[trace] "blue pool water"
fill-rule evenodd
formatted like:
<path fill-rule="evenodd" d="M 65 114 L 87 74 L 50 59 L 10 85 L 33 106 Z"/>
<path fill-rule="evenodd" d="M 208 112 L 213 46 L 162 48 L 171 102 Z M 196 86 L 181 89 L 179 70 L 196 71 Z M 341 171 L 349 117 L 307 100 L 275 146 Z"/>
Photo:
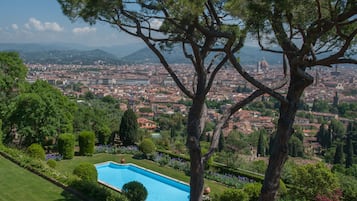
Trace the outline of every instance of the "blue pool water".
<path fill-rule="evenodd" d="M 96 168 L 98 172 L 98 181 L 104 184 L 115 188 L 119 190 L 122 189 L 123 185 L 131 181 L 137 181 L 143 184 L 146 188 L 148 192 L 148 196 L 146 201 L 189 201 L 189 193 L 190 189 L 188 185 L 170 178 L 148 170 L 132 164 L 119 164 L 112 162 L 107 162 L 105 163 L 97 164 Z"/>

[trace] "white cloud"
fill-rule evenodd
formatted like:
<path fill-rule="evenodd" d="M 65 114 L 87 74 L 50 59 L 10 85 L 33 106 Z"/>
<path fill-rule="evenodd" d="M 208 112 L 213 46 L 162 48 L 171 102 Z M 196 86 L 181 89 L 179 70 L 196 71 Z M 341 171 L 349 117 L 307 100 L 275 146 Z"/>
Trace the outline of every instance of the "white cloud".
<path fill-rule="evenodd" d="M 28 23 L 25 24 L 25 27 L 28 29 L 34 28 L 35 30 L 40 31 L 50 31 L 59 32 L 63 31 L 64 28 L 60 26 L 57 22 L 40 22 L 42 21 L 35 19 L 37 18 L 30 18 Z"/>
<path fill-rule="evenodd" d="M 92 32 L 96 32 L 96 28 L 92 27 L 88 27 L 88 26 L 86 27 L 81 27 L 73 28 L 72 32 L 75 34 L 84 34 Z"/>
<path fill-rule="evenodd" d="M 19 28 L 17 24 L 13 24 L 11 25 L 12 29 L 17 30 L 19 29 L 17 28 Z"/>
<path fill-rule="evenodd" d="M 155 29 L 159 29 L 161 26 L 163 22 L 164 21 L 157 19 L 155 19 L 150 22 L 151 27 Z"/>

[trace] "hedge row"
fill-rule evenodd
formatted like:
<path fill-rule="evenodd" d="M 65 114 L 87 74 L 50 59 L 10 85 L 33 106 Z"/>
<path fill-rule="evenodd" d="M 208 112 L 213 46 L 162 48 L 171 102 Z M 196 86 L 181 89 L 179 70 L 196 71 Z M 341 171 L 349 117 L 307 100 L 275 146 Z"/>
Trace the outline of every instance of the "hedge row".
<path fill-rule="evenodd" d="M 214 163 L 210 166 L 218 170 L 219 173 L 226 174 L 224 173 L 229 174 L 237 176 L 241 176 L 246 177 L 255 181 L 259 182 L 263 182 L 264 180 L 264 175 L 257 173 L 245 170 L 227 167 L 227 166 L 222 164 L 216 163 Z M 166 154 L 170 156 L 172 158 L 179 158 L 183 160 L 190 161 L 189 157 L 188 157 L 184 155 L 176 154 L 166 150 L 156 150 L 160 153 Z M 281 185 L 285 185 L 283 181 L 281 181 Z"/>

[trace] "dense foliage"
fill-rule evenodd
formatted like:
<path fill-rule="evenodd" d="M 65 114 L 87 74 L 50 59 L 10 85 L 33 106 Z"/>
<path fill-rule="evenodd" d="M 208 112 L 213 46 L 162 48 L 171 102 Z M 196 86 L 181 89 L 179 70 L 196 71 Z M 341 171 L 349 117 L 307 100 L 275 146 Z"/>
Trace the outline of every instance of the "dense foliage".
<path fill-rule="evenodd" d="M 82 181 L 93 182 L 97 182 L 98 174 L 96 169 L 94 165 L 90 163 L 82 163 L 75 167 L 74 171 L 73 169 L 73 174 L 78 176 L 78 177 L 82 179 Z"/>
<path fill-rule="evenodd" d="M 125 184 L 124 185 L 122 189 L 123 194 L 130 200 L 128 201 L 145 201 L 147 197 L 148 193 L 144 185 L 139 182 L 135 181 L 130 182 Z"/>
<path fill-rule="evenodd" d="M 65 159 L 72 159 L 74 156 L 75 137 L 73 134 L 69 134 L 70 133 L 66 134 L 61 134 L 58 138 L 58 143 L 57 147 L 59 154 L 61 154 L 64 160 Z"/>
<path fill-rule="evenodd" d="M 72 102 L 57 89 L 56 89 L 44 81 L 39 80 L 30 85 L 26 91 L 15 98 L 11 107 L 13 108 L 10 113 L 8 120 L 10 125 L 17 127 L 17 131 L 20 135 L 20 144 L 26 146 L 32 143 L 38 143 L 44 145 L 46 144 L 46 138 L 55 137 L 61 133 L 73 131 L 73 113 L 75 109 L 75 104 Z M 7 138 L 8 143 L 12 140 L 13 136 L 9 132 Z"/>
<path fill-rule="evenodd" d="M 23 63 L 18 54 L 14 52 L 0 52 L 0 119 L 5 120 L 10 108 L 9 107 L 10 103 L 11 103 L 13 98 L 20 93 L 24 89 L 25 85 L 25 80 L 27 72 L 27 68 Z"/>
<path fill-rule="evenodd" d="M 332 197 L 334 195 L 335 191 L 339 189 L 339 185 L 337 177 L 322 163 L 319 163 L 315 165 L 311 164 L 297 167 L 294 172 L 292 176 L 291 184 L 292 188 L 289 190 L 289 194 L 294 198 L 300 198 L 303 200 L 314 200 L 319 195 L 324 195 L 328 197 Z"/>
<path fill-rule="evenodd" d="M 156 149 L 156 147 L 152 140 L 150 139 L 145 139 L 140 143 L 139 147 L 140 151 L 142 151 L 146 156 L 153 153 Z"/>
<path fill-rule="evenodd" d="M 99 98 L 94 96 L 91 98 L 83 100 L 78 100 L 77 105 L 78 109 L 74 112 L 74 123 L 73 121 L 74 132 L 80 132 L 84 130 L 93 131 L 95 132 L 97 137 L 100 144 L 107 144 L 110 140 L 110 136 L 114 132 L 118 132 L 118 126 L 120 122 L 122 116 L 122 112 L 119 108 L 119 101 L 110 96 L 106 96 L 102 98 Z"/>
<path fill-rule="evenodd" d="M 83 131 L 79 134 L 78 139 L 79 145 L 80 151 L 79 149 L 79 154 L 85 156 L 91 155 L 94 153 L 95 141 L 95 136 L 94 132 L 88 131 Z"/>

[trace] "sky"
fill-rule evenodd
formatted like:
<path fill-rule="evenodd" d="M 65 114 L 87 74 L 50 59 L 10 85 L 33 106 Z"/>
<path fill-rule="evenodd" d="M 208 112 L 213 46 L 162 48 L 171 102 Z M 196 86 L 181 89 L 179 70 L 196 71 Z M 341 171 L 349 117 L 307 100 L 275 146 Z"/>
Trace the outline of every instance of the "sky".
<path fill-rule="evenodd" d="M 107 24 L 99 23 L 92 26 L 80 20 L 72 22 L 63 14 L 59 3 L 55 0 L 0 0 L 0 43 L 72 43 L 95 47 L 136 44 L 139 43 L 139 40 L 124 33 L 119 31 Z"/>

